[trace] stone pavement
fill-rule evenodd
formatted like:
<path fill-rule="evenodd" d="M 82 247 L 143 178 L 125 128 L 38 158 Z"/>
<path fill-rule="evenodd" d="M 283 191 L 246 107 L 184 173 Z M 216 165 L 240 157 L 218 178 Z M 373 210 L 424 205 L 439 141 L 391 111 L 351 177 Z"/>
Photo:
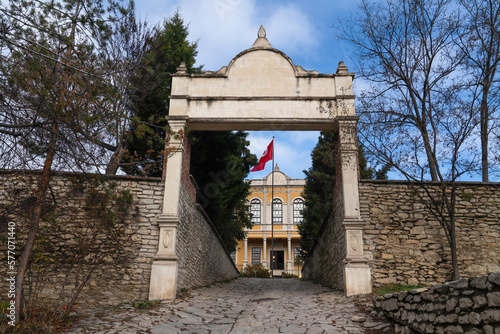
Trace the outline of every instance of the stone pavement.
<path fill-rule="evenodd" d="M 81 320 L 66 333 L 119 333 L 123 334 L 148 333 L 154 334 L 187 333 L 304 333 L 310 334 L 321 333 L 393 333 L 393 326 L 380 320 L 374 320 L 366 312 L 370 312 L 369 299 L 345 298 L 341 293 L 310 282 L 297 279 L 273 279 L 239 278 L 228 283 L 220 283 L 207 287 L 195 289 L 172 302 L 161 303 L 142 310 L 133 308 L 130 304 L 97 312 Z"/>

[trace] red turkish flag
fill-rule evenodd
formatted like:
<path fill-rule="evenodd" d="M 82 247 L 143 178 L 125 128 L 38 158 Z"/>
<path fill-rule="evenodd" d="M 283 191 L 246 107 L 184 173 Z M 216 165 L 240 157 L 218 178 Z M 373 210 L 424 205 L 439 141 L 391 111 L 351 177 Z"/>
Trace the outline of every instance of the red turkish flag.
<path fill-rule="evenodd" d="M 273 147 L 274 139 L 273 139 L 264 152 L 259 160 L 259 164 L 252 168 L 250 171 L 253 172 L 259 171 L 264 169 L 267 161 L 272 160 L 273 156 Z"/>

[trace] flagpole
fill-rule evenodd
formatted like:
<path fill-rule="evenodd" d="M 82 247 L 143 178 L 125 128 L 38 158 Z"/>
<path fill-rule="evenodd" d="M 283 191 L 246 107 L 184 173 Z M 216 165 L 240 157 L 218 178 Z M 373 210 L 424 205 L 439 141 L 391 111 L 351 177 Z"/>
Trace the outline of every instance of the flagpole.
<path fill-rule="evenodd" d="M 273 140 L 272 161 L 272 190 L 271 211 L 271 241 L 272 239 L 271 246 L 271 278 L 273 278 L 275 262 L 274 245 L 274 170 L 275 166 L 274 157 L 275 145 L 274 141 L 275 137 L 273 135 Z"/>

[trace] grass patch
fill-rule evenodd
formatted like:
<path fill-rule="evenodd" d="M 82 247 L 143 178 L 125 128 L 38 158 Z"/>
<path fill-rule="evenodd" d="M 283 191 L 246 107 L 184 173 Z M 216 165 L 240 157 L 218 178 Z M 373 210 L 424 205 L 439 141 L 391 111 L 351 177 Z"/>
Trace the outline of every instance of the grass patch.
<path fill-rule="evenodd" d="M 374 292 L 376 293 L 374 294 L 381 295 L 390 294 L 395 293 L 412 290 L 422 288 L 422 286 L 420 285 L 402 285 L 392 284 L 390 285 L 383 286 Z"/>
<path fill-rule="evenodd" d="M 281 277 L 284 278 L 299 278 L 298 275 L 292 273 L 282 272 Z"/>
<path fill-rule="evenodd" d="M 153 301 L 149 301 L 145 300 L 144 301 L 140 301 L 133 304 L 134 308 L 141 309 L 149 308 L 155 304 Z"/>

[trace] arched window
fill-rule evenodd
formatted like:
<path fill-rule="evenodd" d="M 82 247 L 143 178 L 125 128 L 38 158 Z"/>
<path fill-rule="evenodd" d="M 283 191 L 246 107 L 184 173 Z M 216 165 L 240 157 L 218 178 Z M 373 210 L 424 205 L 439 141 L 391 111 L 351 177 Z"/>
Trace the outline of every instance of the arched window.
<path fill-rule="evenodd" d="M 303 214 L 304 204 L 304 200 L 300 198 L 296 198 L 293 202 L 293 214 L 294 224 L 297 225 L 301 224 L 303 220 Z"/>
<path fill-rule="evenodd" d="M 277 198 L 273 200 L 273 211 L 272 209 L 273 216 L 273 224 L 281 225 L 283 220 L 282 219 L 282 200 L 278 198 Z"/>
<path fill-rule="evenodd" d="M 251 220 L 253 224 L 261 224 L 261 201 L 258 199 L 252 199 L 251 202 L 250 208 L 252 216 Z"/>

